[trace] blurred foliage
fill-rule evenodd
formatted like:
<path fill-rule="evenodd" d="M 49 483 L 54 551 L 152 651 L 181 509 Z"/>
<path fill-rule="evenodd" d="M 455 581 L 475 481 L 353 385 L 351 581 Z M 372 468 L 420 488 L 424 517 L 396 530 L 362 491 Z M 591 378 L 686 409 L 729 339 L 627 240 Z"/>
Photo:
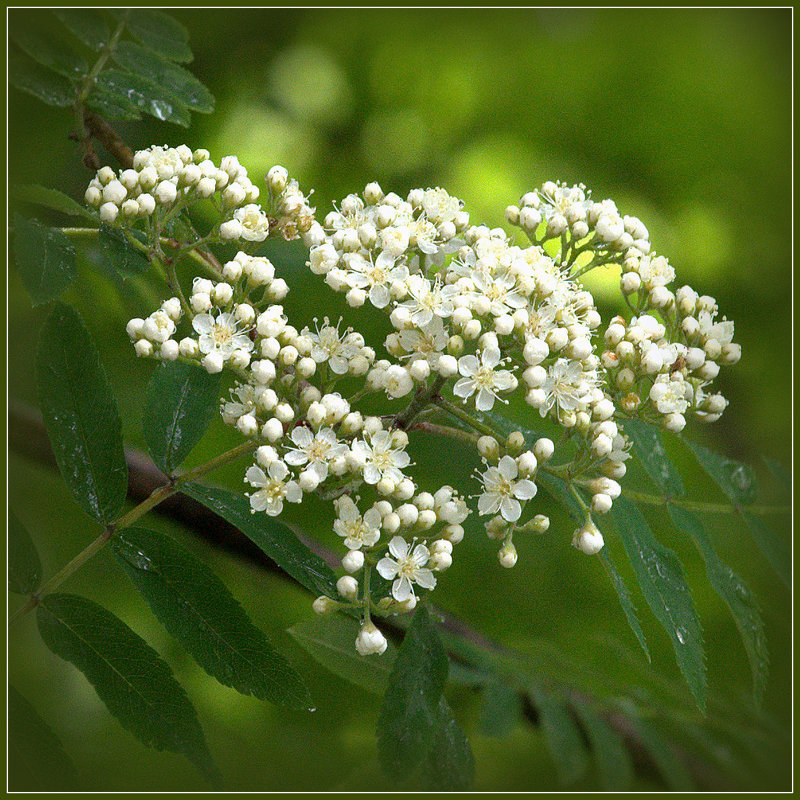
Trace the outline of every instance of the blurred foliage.
<path fill-rule="evenodd" d="M 376 179 L 388 190 L 440 185 L 465 200 L 474 220 L 501 225 L 504 206 L 549 177 L 581 182 L 646 222 L 656 249 L 668 255 L 683 280 L 717 297 L 723 313 L 734 320 L 744 359 L 719 380 L 732 405 L 718 424 L 687 435 L 756 466 L 767 503 L 777 495 L 760 455 L 790 464 L 791 208 L 791 14 L 790 10 L 397 10 L 224 10 L 174 11 L 190 32 L 194 72 L 218 99 L 215 114 L 195 120 L 189 131 L 149 120 L 117 126 L 134 149 L 156 143 L 207 147 L 215 158 L 235 152 L 255 180 L 274 163 L 283 163 L 325 214 L 332 202 Z M 380 700 L 323 672 L 283 631 L 312 613 L 306 593 L 199 544 L 189 532 L 154 516 L 147 524 L 191 546 L 225 581 L 255 621 L 307 677 L 318 709 L 312 714 L 279 709 L 217 685 L 164 631 L 120 573 L 110 553 L 101 554 L 65 586 L 109 606 L 162 654 L 196 702 L 214 756 L 237 790 L 387 789 L 378 769 L 373 733 Z M 535 660 L 557 652 L 613 685 L 620 683 L 677 706 L 687 701 L 665 636 L 651 615 L 641 614 L 653 655 L 652 668 L 638 651 L 599 561 L 577 556 L 569 544 L 570 522 L 553 506 L 551 535 L 518 543 L 520 562 L 512 573 L 500 569 L 491 544 L 475 524 L 436 595 L 438 604 Z M 15 683 L 61 738 L 80 771 L 101 790 L 203 788 L 191 767 L 172 754 L 146 752 L 112 720 L 83 677 L 44 650 L 31 623 L 16 629 L 8 666 Z M 66 294 L 92 329 L 120 406 L 127 442 L 141 446 L 142 392 L 153 366 L 133 359 L 123 323 L 155 305 L 156 288 L 145 276 L 112 283 L 99 260 L 78 249 L 79 279 Z M 14 91 L 9 98 L 9 183 L 54 186 L 80 200 L 89 177 L 69 134 L 70 116 Z M 720 556 L 742 574 L 762 603 L 773 666 L 764 706 L 782 723 L 789 719 L 790 653 L 789 598 L 739 521 L 721 515 L 704 520 Z M 56 475 L 13 456 L 9 462 L 11 504 L 42 552 L 45 576 L 53 573 L 99 532 L 72 504 Z M 474 745 L 477 789 L 543 789 L 559 785 L 541 731 L 523 725 L 501 740 L 481 733 L 479 695 L 460 688 L 447 696 Z M 729 702 L 746 701 L 750 678 L 747 659 L 725 607 L 704 580 L 704 566 L 687 538 L 671 532 L 667 543 L 682 559 L 705 630 L 711 693 Z M 33 355 L 46 308 L 32 309 L 16 274 L 9 275 L 9 387 L 13 398 L 34 403 Z M 291 271 L 287 311 L 298 326 L 323 313 L 338 317 L 344 303 L 303 269 L 300 249 L 284 248 L 272 260 Z M 444 457 L 468 492 L 472 464 L 461 451 L 425 443 L 413 442 L 420 483 L 436 474 Z M 766 754 L 759 774 L 729 774 L 730 788 L 787 788 L 790 762 L 781 750 Z M 335 538 L 321 503 L 304 503 L 295 520 L 329 545 Z M 189 462 L 198 463 L 238 439 L 217 420 Z M 723 497 L 682 450 L 674 454 L 685 482 L 715 499 Z M 603 312 L 611 310 L 617 276 L 610 274 L 591 280 Z M 227 466 L 216 479 L 238 488 L 243 466 Z M 384 319 L 356 314 L 364 333 L 383 331 Z M 657 788 L 655 777 L 639 776 L 637 788 Z M 645 476 L 633 473 L 628 484 L 647 488 Z"/>

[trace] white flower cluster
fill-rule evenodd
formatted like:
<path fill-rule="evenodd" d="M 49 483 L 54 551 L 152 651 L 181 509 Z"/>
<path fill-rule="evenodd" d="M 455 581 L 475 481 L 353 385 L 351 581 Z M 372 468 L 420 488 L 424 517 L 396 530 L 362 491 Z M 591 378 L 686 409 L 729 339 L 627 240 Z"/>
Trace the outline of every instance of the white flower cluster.
<path fill-rule="evenodd" d="M 209 151 L 204 149 L 193 150 L 184 144 L 173 148 L 164 145 L 135 152 L 132 167 L 116 173 L 108 166 L 103 166 L 89 184 L 85 194 L 86 203 L 97 210 L 101 220 L 106 223 L 132 224 L 141 219 L 154 221 L 159 226 L 184 207 L 198 201 L 212 199 L 217 205 L 223 218 L 216 229 L 221 240 L 262 242 L 276 229 L 287 241 L 309 231 L 314 221 L 314 209 L 309 207 L 307 199 L 300 191 L 297 182 L 289 179 L 286 168 L 274 166 L 267 175 L 267 195 L 264 200 L 265 209 L 256 203 L 261 191 L 251 180 L 236 156 L 225 156 L 218 166 L 211 160 Z"/>
<path fill-rule="evenodd" d="M 387 643 L 370 614 L 406 613 L 452 563 L 453 546 L 463 539 L 469 504 L 449 484 L 427 492 L 412 480 L 408 430 L 431 430 L 473 443 L 481 460 L 477 506 L 489 537 L 499 542 L 499 564 L 512 568 L 518 559 L 514 535 L 546 533 L 551 521 L 533 507 L 542 471 L 562 479 L 585 511 L 585 523 L 573 532 L 573 545 L 586 554 L 596 554 L 605 544 L 592 516 L 606 514 L 620 495 L 629 447 L 624 420 L 636 416 L 678 432 L 690 411 L 707 422 L 718 418 L 728 403 L 709 388 L 720 367 L 740 359 L 731 322 L 719 318 L 715 301 L 684 286 L 673 293 L 674 271 L 666 259 L 651 252 L 648 231 L 636 217 L 622 216 L 612 201 L 594 202 L 585 187 L 548 182 L 506 210 L 507 219 L 526 233 L 531 243 L 518 243 L 502 229 L 471 225 L 462 203 L 441 188 L 411 190 L 405 200 L 371 182 L 361 195 L 348 195 L 321 225 L 283 168 L 274 168 L 268 177 L 269 199 L 265 213 L 244 196 L 231 217 L 222 205 L 220 235 L 237 224 L 235 239 L 253 240 L 279 228 L 288 239 L 300 234 L 310 249 L 308 266 L 355 308 L 368 303 L 386 313 L 392 327 L 381 358 L 359 332 L 325 317 L 299 329 L 290 324 L 282 303 L 289 289 L 268 259 L 241 252 L 219 268 L 215 279 L 196 278 L 188 296 L 171 297 L 146 319 L 131 319 L 127 329 L 138 355 L 198 364 L 212 374 L 228 369 L 236 380 L 221 408 L 222 420 L 256 443 L 255 463 L 245 473 L 252 512 L 275 516 L 311 492 L 334 502 L 333 529 L 345 546 L 337 597 L 318 597 L 313 606 L 321 614 L 344 605 L 360 608 L 364 620 L 355 646 L 361 654 L 384 652 Z M 592 296 L 578 280 L 589 269 L 610 264 L 621 269 L 621 290 L 631 313 L 603 323 Z M 516 396 L 561 434 L 558 454 L 551 438 L 528 439 L 518 430 L 502 436 L 492 410 Z M 367 415 L 358 406 L 363 397 L 383 392 L 383 416 Z"/>

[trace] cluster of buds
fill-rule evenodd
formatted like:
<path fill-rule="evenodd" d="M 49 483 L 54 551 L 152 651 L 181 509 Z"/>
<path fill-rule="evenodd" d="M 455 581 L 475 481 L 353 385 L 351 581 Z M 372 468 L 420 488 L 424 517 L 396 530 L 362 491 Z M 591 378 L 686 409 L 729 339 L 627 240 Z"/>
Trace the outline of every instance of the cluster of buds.
<path fill-rule="evenodd" d="M 349 195 L 320 224 L 294 182 L 278 166 L 270 171 L 264 211 L 246 196 L 232 213 L 221 204 L 220 239 L 256 240 L 279 229 L 286 239 L 300 235 L 309 248 L 308 267 L 355 308 L 369 303 L 386 314 L 391 328 L 380 356 L 359 332 L 324 318 L 293 327 L 281 305 L 289 289 L 270 261 L 242 250 L 211 278 L 196 277 L 186 300 L 179 291 L 147 318 L 130 320 L 128 331 L 138 356 L 195 363 L 213 374 L 227 369 L 236 379 L 221 407 L 222 419 L 256 444 L 255 461 L 244 473 L 252 512 L 276 516 L 311 492 L 334 503 L 333 529 L 344 546 L 336 597 L 318 597 L 313 606 L 321 614 L 346 606 L 360 609 L 364 620 L 355 646 L 361 654 L 382 653 L 387 645 L 371 616 L 409 612 L 453 562 L 453 549 L 463 538 L 471 506 L 451 485 L 421 489 L 413 479 L 408 429 L 439 431 L 473 444 L 480 463 L 476 509 L 490 538 L 499 542 L 498 560 L 503 567 L 513 567 L 518 558 L 514 536 L 547 533 L 551 520 L 536 509 L 537 483 L 543 471 L 568 481 L 586 516 L 571 542 L 589 556 L 605 545 L 593 517 L 607 513 L 620 495 L 630 445 L 624 433 L 625 420 L 636 416 L 677 432 L 691 411 L 706 422 L 718 418 L 727 401 L 707 391 L 721 364 L 735 363 L 741 353 L 733 341 L 733 323 L 719 318 L 715 302 L 686 287 L 670 290 L 676 274 L 666 259 L 651 252 L 648 231 L 638 218 L 621 215 L 613 201 L 594 202 L 585 187 L 548 182 L 506 210 L 508 221 L 528 235 L 529 243 L 517 242 L 504 229 L 472 225 L 461 201 L 439 188 L 411 190 L 405 200 L 371 182 L 360 195 Z M 520 430 L 501 436 L 490 413 L 516 394 L 540 418 L 562 431 L 558 452 L 550 437 L 528 441 Z M 591 293 L 579 282 L 583 272 L 616 264 L 630 317 L 617 316 L 604 325 Z M 382 394 L 381 416 L 367 414 L 360 405 L 365 396 Z M 228 178 L 246 186 L 240 166 L 224 161 Z"/>

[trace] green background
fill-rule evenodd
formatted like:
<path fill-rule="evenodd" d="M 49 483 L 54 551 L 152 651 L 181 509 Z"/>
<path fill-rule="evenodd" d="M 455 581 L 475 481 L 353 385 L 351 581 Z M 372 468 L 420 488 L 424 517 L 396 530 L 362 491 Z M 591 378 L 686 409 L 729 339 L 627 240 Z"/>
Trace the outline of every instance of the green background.
<path fill-rule="evenodd" d="M 681 280 L 717 297 L 722 313 L 735 320 L 744 358 L 718 380 L 731 405 L 717 425 L 688 430 L 690 437 L 757 467 L 765 503 L 778 497 L 759 456 L 790 463 L 791 209 L 790 10 L 562 11 L 452 9 L 435 11 L 203 10 L 173 12 L 188 27 L 195 60 L 191 68 L 218 98 L 214 115 L 196 116 L 190 131 L 151 121 L 116 126 L 134 149 L 155 143 L 209 148 L 214 159 L 236 153 L 257 182 L 274 162 L 286 165 L 324 217 L 333 202 L 376 178 L 386 191 L 440 185 L 465 200 L 474 222 L 502 225 L 504 207 L 547 178 L 581 182 L 647 223 L 655 249 L 669 256 Z M 283 631 L 311 614 L 309 597 L 286 582 L 207 548 L 186 531 L 155 516 L 147 523 L 188 543 L 220 574 L 254 619 L 307 676 L 318 708 L 312 715 L 283 711 L 220 686 L 199 669 L 151 616 L 108 552 L 101 554 L 64 587 L 97 600 L 122 617 L 169 661 L 197 707 L 211 747 L 232 789 L 386 789 L 375 759 L 374 725 L 379 700 L 321 671 Z M 497 639 L 530 655 L 587 662 L 611 681 L 646 684 L 657 670 L 685 696 L 666 636 L 635 594 L 653 654 L 652 671 L 638 652 L 601 565 L 569 547 L 572 525 L 554 508 L 550 535 L 517 543 L 521 558 L 514 571 L 503 571 L 479 525 L 465 541 L 436 592 L 437 603 Z M 180 757 L 145 750 L 110 717 L 82 676 L 43 648 L 31 616 L 10 634 L 10 677 L 60 736 L 92 789 L 202 789 L 202 781 Z M 134 359 L 123 324 L 154 309 L 159 288 L 143 279 L 115 287 L 99 263 L 85 260 L 66 299 L 78 308 L 95 336 L 123 413 L 125 441 L 142 447 L 141 403 L 152 364 Z M 70 116 L 12 90 L 9 129 L 9 182 L 52 185 L 80 200 L 89 177 L 69 139 Z M 738 519 L 718 516 L 705 520 L 721 556 L 752 585 L 762 604 L 773 661 L 766 706 L 780 722 L 789 719 L 790 595 L 770 570 Z M 10 503 L 32 533 L 50 575 L 97 534 L 55 475 L 12 454 L 9 463 Z M 476 752 L 478 789 L 542 789 L 559 785 L 539 731 L 523 725 L 502 741 L 478 732 L 479 697 L 463 689 L 450 698 Z M 751 677 L 728 610 L 708 586 L 702 561 L 684 538 L 662 524 L 659 538 L 681 555 L 705 631 L 711 691 L 731 700 L 746 695 Z M 10 393 L 16 400 L 35 404 L 33 357 L 47 307 L 33 309 L 12 268 L 8 311 Z M 273 259 L 293 289 L 286 303 L 294 325 L 345 311 L 341 299 L 301 267 L 303 254 L 290 246 Z M 419 483 L 434 482 L 445 461 L 469 492 L 470 455 L 413 441 Z M 788 786 L 789 763 L 778 750 L 763 774 L 732 778 L 730 788 Z M 617 276 L 609 271 L 590 280 L 604 316 L 618 308 Z M 317 505 L 293 513 L 311 532 L 333 546 L 328 511 Z M 218 420 L 188 463 L 197 463 L 237 440 Z M 675 451 L 695 497 L 718 497 L 678 446 Z M 240 462 L 215 478 L 238 488 L 244 467 Z M 352 319 L 376 336 L 386 325 L 363 313 Z M 630 661 L 608 648 L 610 638 L 631 652 Z M 9 25 L 31 23 L 22 12 L 11 11 Z M 788 538 L 787 518 L 770 520 Z"/>

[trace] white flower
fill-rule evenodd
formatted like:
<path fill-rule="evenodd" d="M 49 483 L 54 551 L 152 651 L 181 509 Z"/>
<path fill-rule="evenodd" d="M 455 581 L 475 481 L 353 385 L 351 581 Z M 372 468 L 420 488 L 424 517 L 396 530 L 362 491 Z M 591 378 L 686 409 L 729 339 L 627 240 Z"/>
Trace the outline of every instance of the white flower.
<path fill-rule="evenodd" d="M 365 623 L 360 629 L 355 642 L 355 646 L 358 653 L 363 656 L 375 654 L 380 655 L 386 651 L 388 644 L 382 633 L 371 623 Z"/>
<path fill-rule="evenodd" d="M 308 464 L 308 468 L 318 477 L 320 482 L 326 479 L 328 472 L 328 464 L 338 457 L 344 457 L 348 451 L 348 445 L 338 442 L 336 435 L 331 428 L 322 428 L 315 436 L 310 429 L 303 426 L 298 426 L 293 429 L 290 436 L 291 440 L 298 447 L 288 449 L 285 459 L 287 463 L 293 466 Z"/>
<path fill-rule="evenodd" d="M 462 203 L 458 198 L 450 196 L 447 191 L 438 187 L 434 189 L 427 189 L 424 193 L 422 199 L 422 209 L 429 220 L 436 222 L 452 222 L 461 209 Z"/>
<path fill-rule="evenodd" d="M 351 329 L 347 329 L 341 335 L 338 329 L 338 323 L 335 327 L 329 324 L 329 320 L 326 316 L 322 327 L 313 332 L 306 328 L 300 333 L 312 341 L 312 347 L 311 356 L 316 363 L 328 362 L 330 368 L 335 374 L 342 375 L 347 373 L 349 368 L 349 360 L 355 358 L 360 352 L 363 345 L 363 340 L 360 336 L 352 334 Z"/>
<path fill-rule="evenodd" d="M 198 344 L 201 353 L 206 354 L 217 352 L 225 359 L 230 358 L 234 351 L 239 350 L 250 352 L 253 348 L 253 344 L 246 331 L 242 330 L 239 322 L 232 313 L 222 312 L 215 318 L 210 314 L 206 313 L 195 316 L 192 322 L 193 328 L 199 335 Z"/>
<path fill-rule="evenodd" d="M 423 544 L 416 545 L 411 553 L 408 543 L 401 536 L 396 536 L 389 542 L 389 552 L 394 558 L 384 557 L 380 559 L 376 567 L 379 574 L 385 579 L 390 580 L 394 579 L 392 586 L 392 596 L 399 602 L 404 602 L 415 596 L 413 587 L 415 583 L 425 589 L 433 589 L 436 584 L 436 580 L 431 570 L 425 567 L 430 556 L 428 548 Z"/>
<path fill-rule="evenodd" d="M 638 273 L 644 285 L 649 289 L 660 286 L 665 286 L 671 283 L 675 278 L 675 270 L 663 256 L 644 256 L 639 263 Z"/>
<path fill-rule="evenodd" d="M 222 413 L 223 421 L 227 424 L 235 424 L 238 419 L 246 414 L 253 414 L 256 409 L 256 399 L 255 388 L 250 384 L 237 384 L 231 391 L 231 401 L 222 404 Z"/>
<path fill-rule="evenodd" d="M 454 386 L 453 391 L 455 395 L 465 400 L 477 391 L 476 408 L 481 411 L 486 411 L 492 408 L 496 399 L 500 399 L 497 392 L 510 390 L 516 387 L 517 381 L 513 374 L 507 370 L 494 369 L 501 363 L 500 352 L 497 348 L 488 347 L 481 350 L 480 361 L 476 355 L 462 356 L 459 360 L 459 372 L 463 377 L 458 380 Z"/>
<path fill-rule="evenodd" d="M 715 315 L 706 310 L 701 310 L 697 316 L 700 334 L 707 339 L 716 339 L 722 345 L 731 344 L 734 333 L 734 322 L 724 319 L 718 322 L 714 320 Z"/>
<path fill-rule="evenodd" d="M 241 238 L 250 241 L 263 241 L 269 236 L 269 219 L 258 204 L 249 204 L 234 212 L 234 220 L 240 223 L 241 227 Z"/>
<path fill-rule="evenodd" d="M 451 316 L 454 310 L 453 297 L 459 293 L 457 286 L 443 286 L 438 278 L 434 283 L 419 275 L 415 274 L 409 276 L 406 282 L 410 299 L 399 305 L 409 310 L 412 322 L 418 327 L 423 328 L 431 323 L 435 315 L 442 318 Z"/>
<path fill-rule="evenodd" d="M 334 531 L 344 539 L 344 545 L 350 550 L 358 550 L 362 547 L 371 547 L 379 541 L 382 519 L 381 514 L 374 506 L 365 512 L 363 516 L 359 514 L 356 504 L 349 496 L 345 495 L 336 501 L 337 517 L 333 524 Z"/>
<path fill-rule="evenodd" d="M 376 308 L 384 308 L 390 303 L 389 287 L 393 281 L 404 281 L 408 276 L 408 269 L 403 265 L 395 266 L 396 259 L 387 252 L 382 252 L 373 260 L 368 260 L 360 256 L 348 260 L 347 284 L 352 288 L 367 290 L 370 301 Z"/>
<path fill-rule="evenodd" d="M 519 500 L 531 500 L 537 494 L 537 488 L 534 482 L 528 479 L 518 479 L 518 468 L 514 459 L 508 455 L 504 455 L 500 460 L 497 467 L 490 467 L 479 477 L 484 487 L 483 493 L 479 496 L 478 509 L 481 515 L 497 514 L 499 512 L 506 521 L 515 522 L 520 518 L 522 508 Z"/>
<path fill-rule="evenodd" d="M 592 387 L 594 376 L 590 373 L 585 373 L 580 362 L 559 358 L 548 370 L 548 375 L 542 387 L 547 399 L 544 405 L 540 407 L 540 416 L 545 416 L 548 410 L 555 405 L 558 411 L 574 411 L 579 410 L 586 405 L 589 393 Z"/>
<path fill-rule="evenodd" d="M 267 469 L 267 473 L 259 467 L 254 465 L 247 469 L 245 481 L 259 490 L 249 495 L 252 512 L 263 511 L 272 517 L 280 514 L 283 508 L 283 501 L 298 503 L 302 500 L 302 491 L 295 480 L 286 481 L 289 471 L 285 463 L 279 460 L 271 463 Z"/>
<path fill-rule="evenodd" d="M 366 483 L 374 485 L 382 479 L 387 478 L 396 484 L 400 483 L 404 477 L 401 470 L 410 464 L 410 457 L 401 446 L 394 443 L 389 432 L 382 429 L 371 435 L 369 442 L 365 440 L 356 440 L 352 446 L 352 454 L 363 467 L 363 476 Z"/>
<path fill-rule="evenodd" d="M 649 395 L 650 399 L 661 414 L 669 414 L 674 413 L 683 414 L 688 407 L 687 394 L 687 386 L 691 392 L 691 387 L 676 373 L 676 379 L 672 379 L 670 375 L 659 375 L 650 390 Z"/>
<path fill-rule="evenodd" d="M 442 320 L 436 316 L 431 323 L 420 329 L 414 328 L 401 330 L 397 334 L 399 344 L 407 354 L 400 357 L 404 359 L 424 357 L 432 368 L 436 368 L 442 352 L 448 341 L 448 334 L 444 328 Z"/>
<path fill-rule="evenodd" d="M 481 298 L 485 298 L 490 302 L 489 311 L 496 316 L 513 313 L 513 310 L 525 307 L 527 303 L 526 298 L 517 291 L 516 281 L 513 276 L 506 274 L 491 276 L 480 270 L 474 270 L 470 276 L 476 290 L 473 296 L 477 302 Z"/>

